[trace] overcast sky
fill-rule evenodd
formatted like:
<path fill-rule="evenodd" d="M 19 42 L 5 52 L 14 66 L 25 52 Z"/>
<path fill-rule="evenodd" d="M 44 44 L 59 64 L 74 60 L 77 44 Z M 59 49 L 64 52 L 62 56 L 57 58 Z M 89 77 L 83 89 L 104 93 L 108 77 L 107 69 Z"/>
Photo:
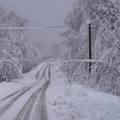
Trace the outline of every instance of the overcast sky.
<path fill-rule="evenodd" d="M 73 4 L 76 1 L 74 0 L 0 0 L 0 4 L 2 5 L 10 10 L 16 11 L 18 14 L 29 21 L 28 25 L 31 26 L 49 26 L 60 25 L 64 25 L 64 21 L 66 17 L 68 12 L 72 10 Z M 62 40 L 62 39 L 59 35 L 59 33 L 63 31 L 63 29 L 49 29 L 47 30 L 31 30 L 30 33 L 30 41 L 32 41 L 34 45 L 42 47 L 47 50 L 48 49 L 56 42 L 58 42 Z M 40 44 L 42 43 L 43 45 Z"/>

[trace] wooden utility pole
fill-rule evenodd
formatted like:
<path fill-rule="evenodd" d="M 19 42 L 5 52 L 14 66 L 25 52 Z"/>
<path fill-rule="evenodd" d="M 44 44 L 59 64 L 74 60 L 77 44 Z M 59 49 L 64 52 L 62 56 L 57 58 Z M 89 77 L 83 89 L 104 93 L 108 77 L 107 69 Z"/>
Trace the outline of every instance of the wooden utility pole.
<path fill-rule="evenodd" d="M 91 41 L 91 24 L 89 24 L 89 58 L 91 61 L 92 57 L 92 47 L 91 44 L 92 46 Z M 91 65 L 92 65 L 90 61 L 89 63 L 89 71 L 91 74 Z"/>

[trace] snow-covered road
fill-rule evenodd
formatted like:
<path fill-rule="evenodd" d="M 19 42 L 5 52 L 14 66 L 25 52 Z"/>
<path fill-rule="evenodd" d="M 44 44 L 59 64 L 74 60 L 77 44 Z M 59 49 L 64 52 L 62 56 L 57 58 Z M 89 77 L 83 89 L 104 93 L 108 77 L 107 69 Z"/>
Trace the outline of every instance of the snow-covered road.
<path fill-rule="evenodd" d="M 5 82 L 0 85 L 0 93 L 1 91 L 0 98 L 0 120 L 47 120 L 47 112 L 46 105 L 45 92 L 49 84 L 50 80 L 50 66 L 46 64 L 42 64 L 44 65 L 40 65 L 39 68 L 38 68 L 27 75 L 26 74 L 24 79 L 13 81 L 15 82 L 7 83 Z"/>
<path fill-rule="evenodd" d="M 0 84 L 0 120 L 120 120 L 120 98 L 115 96 L 94 91 L 90 89 L 84 88 L 83 86 L 76 84 L 69 84 L 67 79 L 64 74 L 60 71 L 59 66 L 58 64 L 49 64 L 49 62 L 44 62 L 28 74 L 25 74 L 23 79 L 15 80 L 12 82 L 5 82 Z"/>

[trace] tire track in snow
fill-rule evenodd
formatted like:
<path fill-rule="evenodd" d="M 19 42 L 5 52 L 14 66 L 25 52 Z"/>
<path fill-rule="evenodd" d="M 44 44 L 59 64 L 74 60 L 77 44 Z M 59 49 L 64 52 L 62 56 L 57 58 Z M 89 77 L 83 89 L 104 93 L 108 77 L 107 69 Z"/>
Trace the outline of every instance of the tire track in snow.
<path fill-rule="evenodd" d="M 4 101 L 2 100 L 0 104 L 0 117 L 3 113 L 4 114 L 5 111 L 10 107 L 11 107 L 14 102 L 25 93 L 31 89 L 32 87 L 28 88 L 25 88 L 12 96 L 5 99 Z"/>
<path fill-rule="evenodd" d="M 27 102 L 24 106 L 22 110 L 20 111 L 15 120 L 34 120 L 30 118 L 32 118 L 31 114 L 32 116 L 32 112 L 34 112 L 35 104 L 35 103 L 39 104 L 38 102 L 42 103 L 40 105 L 40 107 L 42 106 L 45 101 L 45 96 L 44 98 L 45 94 L 45 91 L 49 83 L 48 82 L 46 83 L 41 87 L 43 88 L 41 88 L 36 91 L 34 92 L 36 93 L 33 93 L 29 100 Z M 39 118 L 34 119 L 37 120 L 37 119 L 40 120 L 47 120 L 47 119 L 42 119 L 40 118 L 44 118 L 44 117 L 41 116 L 44 116 L 43 114 L 45 113 L 43 111 L 41 115 L 40 114 L 39 112 Z M 37 101 L 37 99 L 39 99 L 40 97 L 40 101 Z M 45 118 L 48 118 L 46 116 L 46 115 L 45 115 Z M 43 109 L 45 106 L 42 107 Z M 40 113 L 42 110 L 41 108 Z"/>
<path fill-rule="evenodd" d="M 32 85 L 28 86 L 30 87 L 25 87 L 21 88 L 18 90 L 14 92 L 13 92 L 1 99 L 0 98 L 0 102 L 1 102 L 8 99 L 22 91 L 24 91 L 26 89 L 32 88 L 32 87 L 36 85 L 36 84 Z"/>

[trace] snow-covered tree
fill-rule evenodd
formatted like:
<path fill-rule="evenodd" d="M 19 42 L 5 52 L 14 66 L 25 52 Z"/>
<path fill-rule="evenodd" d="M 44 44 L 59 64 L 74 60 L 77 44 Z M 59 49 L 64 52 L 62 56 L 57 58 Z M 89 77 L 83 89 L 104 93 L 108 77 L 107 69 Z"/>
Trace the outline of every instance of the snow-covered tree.
<path fill-rule="evenodd" d="M 7 10 L 1 7 L 0 8 L 0 60 L 4 60 L 3 59 L 7 60 L 12 61 L 12 64 L 15 64 L 15 66 L 18 66 L 20 70 L 24 73 L 30 71 L 33 67 L 37 66 L 40 62 L 40 58 L 38 57 L 40 53 L 31 46 L 29 44 L 27 41 L 27 33 L 26 35 L 27 30 L 25 29 L 19 29 L 16 27 L 25 27 L 26 25 L 26 20 L 25 20 L 17 15 L 15 12 L 10 12 Z M 5 29 L 5 27 L 8 27 L 8 29 Z M 11 70 L 13 68 L 11 68 L 7 70 Z M 11 65 L 11 63 L 9 64 Z M 18 29 L 15 29 L 16 28 Z M 9 68 L 9 65 L 8 66 Z"/>
<path fill-rule="evenodd" d="M 78 1 L 74 6 L 73 12 L 69 14 L 68 19 L 67 17 L 66 24 L 70 27 L 64 33 L 65 41 L 63 42 L 65 50 L 63 56 L 64 59 L 78 60 L 79 59 L 88 59 L 89 57 L 89 46 L 88 42 L 89 38 L 88 31 L 88 24 L 91 24 L 91 28 L 92 50 L 92 59 L 98 59 L 102 61 L 103 62 L 99 63 L 96 62 L 92 64 L 92 70 L 90 75 L 89 73 L 89 63 L 77 62 L 69 62 L 64 64 L 63 68 L 66 72 L 69 77 L 72 81 L 76 81 L 88 86 L 93 87 L 95 88 L 97 84 L 98 85 L 101 91 L 110 92 L 114 94 L 120 95 L 119 91 L 118 93 L 120 87 L 118 83 L 120 83 L 119 65 L 120 61 L 119 57 L 119 41 L 120 37 L 119 33 L 120 29 L 120 2 L 116 0 L 115 1 L 109 0 L 78 0 Z M 116 86 L 115 88 L 116 84 L 117 82 L 117 88 Z M 117 92 L 112 92 L 112 91 L 116 91 Z M 91 85 L 91 83 L 95 83 Z"/>
<path fill-rule="evenodd" d="M 7 81 L 7 82 L 13 80 L 13 79 L 17 79 L 22 77 L 22 73 L 20 69 L 15 63 L 15 62 L 11 60 L 6 60 L 8 59 L 4 60 L 6 59 L 1 59 L 0 62 L 0 82 Z"/>

